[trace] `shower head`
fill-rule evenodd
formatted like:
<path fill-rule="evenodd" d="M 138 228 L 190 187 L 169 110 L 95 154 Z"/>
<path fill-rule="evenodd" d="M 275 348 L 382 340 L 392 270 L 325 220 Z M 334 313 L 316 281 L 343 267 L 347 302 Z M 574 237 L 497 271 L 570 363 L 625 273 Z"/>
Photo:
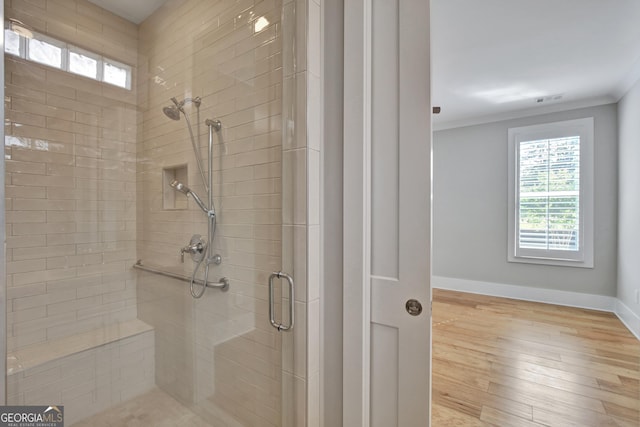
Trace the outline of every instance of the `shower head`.
<path fill-rule="evenodd" d="M 178 101 L 175 97 L 170 98 L 174 105 L 170 106 L 163 107 L 163 113 L 169 118 L 176 121 L 180 119 L 180 113 L 187 115 L 186 114 L 183 107 L 187 103 L 193 103 L 198 109 L 201 104 L 201 97 L 190 98 L 186 98 L 182 101 Z"/>
<path fill-rule="evenodd" d="M 163 108 L 163 113 L 169 118 L 173 120 L 178 121 L 180 118 L 180 110 L 175 106 L 167 106 Z"/>
<path fill-rule="evenodd" d="M 173 180 L 170 184 L 171 187 L 177 191 L 181 192 L 187 196 L 191 195 L 194 200 L 198 205 L 205 213 L 209 213 L 209 210 L 195 192 L 194 192 L 188 187 L 182 183 L 177 180 Z"/>

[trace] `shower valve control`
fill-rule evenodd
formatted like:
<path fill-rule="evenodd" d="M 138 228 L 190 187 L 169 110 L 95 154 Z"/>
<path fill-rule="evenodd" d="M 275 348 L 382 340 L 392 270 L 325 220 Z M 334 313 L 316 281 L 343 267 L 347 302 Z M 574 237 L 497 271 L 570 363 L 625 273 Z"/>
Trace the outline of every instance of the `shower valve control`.
<path fill-rule="evenodd" d="M 181 258 L 181 262 L 184 262 L 184 253 L 190 253 L 191 257 L 194 262 L 200 262 L 204 257 L 206 249 L 206 243 L 203 238 L 199 235 L 193 235 L 188 245 L 180 249 Z"/>

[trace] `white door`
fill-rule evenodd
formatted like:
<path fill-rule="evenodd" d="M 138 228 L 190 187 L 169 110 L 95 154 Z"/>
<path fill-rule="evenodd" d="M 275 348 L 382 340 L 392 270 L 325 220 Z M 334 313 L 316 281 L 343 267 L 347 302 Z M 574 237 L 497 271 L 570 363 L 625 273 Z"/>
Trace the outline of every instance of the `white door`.
<path fill-rule="evenodd" d="M 345 147 L 344 298 L 344 426 L 414 427 L 429 426 L 430 406 L 431 291 L 430 285 L 431 169 L 430 25 L 428 0 L 345 0 Z"/>

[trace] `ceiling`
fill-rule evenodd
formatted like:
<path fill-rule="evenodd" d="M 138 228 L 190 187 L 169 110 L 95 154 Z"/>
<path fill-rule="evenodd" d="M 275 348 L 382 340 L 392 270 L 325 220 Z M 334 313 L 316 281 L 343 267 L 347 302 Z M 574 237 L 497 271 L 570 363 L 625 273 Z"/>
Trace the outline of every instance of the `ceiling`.
<path fill-rule="evenodd" d="M 452 127 L 603 103 L 617 101 L 640 75 L 640 1 L 636 0 L 481 0 L 431 0 L 432 37 L 432 104 L 442 107 L 442 113 L 434 118 L 435 129 Z"/>
<path fill-rule="evenodd" d="M 442 107 L 442 112 L 434 118 L 435 129 L 440 129 L 618 101 L 640 74 L 640 0 L 431 0 L 432 42 L 432 104 Z M 89 0 L 96 4 L 135 23 L 140 23 L 167 0 Z"/>
<path fill-rule="evenodd" d="M 127 20 L 137 24 L 142 22 L 164 3 L 167 1 L 165 0 L 88 0 L 91 2 Z"/>

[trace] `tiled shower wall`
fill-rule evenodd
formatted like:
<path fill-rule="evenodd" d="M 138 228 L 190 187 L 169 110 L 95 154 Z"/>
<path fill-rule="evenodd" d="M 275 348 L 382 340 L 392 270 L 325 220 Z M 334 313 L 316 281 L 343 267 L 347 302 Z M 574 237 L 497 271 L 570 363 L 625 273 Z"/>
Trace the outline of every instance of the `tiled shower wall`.
<path fill-rule="evenodd" d="M 138 317 L 155 326 L 156 383 L 198 412 L 231 425 L 230 416 L 247 425 L 280 425 L 282 398 L 295 407 L 285 425 L 318 425 L 319 263 L 319 56 L 320 4 L 313 0 L 286 0 L 284 11 L 281 0 L 239 1 L 177 0 L 168 2 L 139 27 L 139 50 L 135 26 L 82 0 L 6 0 L 8 15 L 21 20 L 40 31 L 135 67 L 138 60 L 140 72 L 132 93 L 11 58 L 7 70 L 8 120 L 22 120 L 6 130 L 23 146 L 10 146 L 7 177 L 10 286 L 14 286 L 18 268 L 30 268 L 31 263 L 11 264 L 15 261 L 46 260 L 39 281 L 20 284 L 23 294 L 10 293 L 9 322 L 27 322 L 18 339 L 9 328 L 10 346 L 15 348 L 136 316 L 136 277 Z M 132 274 L 130 267 L 135 259 L 189 275 L 193 266 L 188 258 L 181 265 L 178 251 L 194 233 L 206 235 L 206 219 L 192 201 L 168 196 L 162 170 L 188 166 L 187 184 L 205 199 L 184 121 L 174 122 L 161 113 L 171 97 L 203 97 L 198 127 L 195 107 L 186 105 L 206 162 L 206 118 L 220 118 L 224 129 L 214 142 L 214 189 L 219 222 L 215 247 L 224 262 L 212 270 L 212 279 L 229 276 L 232 289 L 227 293 L 209 289 L 201 300 L 192 300 L 184 283 L 149 274 Z M 297 283 L 295 334 L 284 335 L 287 341 L 268 324 L 267 285 L 268 273 L 282 269 L 292 273 Z M 14 174 L 44 176 L 23 192 L 11 182 Z M 22 317 L 12 313 L 15 299 L 36 297 L 32 301 Z M 30 220 L 34 234 L 12 234 L 14 223 Z M 32 110 L 14 110 L 14 101 L 22 98 Z M 57 310 L 65 309 L 65 316 L 46 318 Z M 283 39 L 287 37 L 286 58 L 281 58 Z M 22 153 L 33 153 L 33 158 L 17 160 Z M 30 135 L 20 134 L 34 128 L 44 129 Z M 11 214 L 18 205 L 23 214 Z M 283 32 L 281 16 L 288 22 Z"/>
<path fill-rule="evenodd" d="M 247 1 L 207 1 L 190 0 L 168 3 L 140 25 L 140 74 L 147 77 L 139 81 L 139 106 L 143 112 L 139 128 L 138 162 L 138 254 L 144 263 L 190 275 L 194 266 L 188 255 L 181 264 L 179 250 L 188 243 L 193 234 L 207 235 L 206 217 L 191 199 L 186 203 L 183 195 L 167 193 L 167 175 L 173 176 L 171 170 L 187 165 L 186 183 L 206 202 L 206 192 L 199 175 L 184 118 L 179 121 L 170 120 L 162 112 L 162 108 L 171 104 L 170 98 L 201 97 L 200 126 L 197 126 L 197 109 L 192 105 L 185 106 L 195 132 L 201 137 L 200 145 L 206 173 L 208 133 L 203 121 L 207 118 L 216 118 L 222 121 L 222 131 L 214 136 L 214 191 L 218 223 L 214 247 L 223 259 L 222 264 L 211 268 L 210 281 L 227 276 L 232 284 L 228 293 L 209 288 L 200 300 L 192 299 L 184 282 L 141 274 L 138 291 L 140 318 L 154 326 L 156 335 L 156 384 L 212 421 L 233 417 L 244 425 L 279 426 L 280 421 L 282 362 L 281 335 L 269 325 L 267 285 L 269 273 L 281 269 L 281 212 L 282 100 L 281 19 L 282 7 L 280 0 Z"/>
<path fill-rule="evenodd" d="M 136 318 L 135 279 L 130 267 L 135 261 L 135 211 L 136 93 L 130 91 L 6 55 L 5 129 L 7 244 L 7 339 L 9 352 L 121 321 Z M 39 32 L 134 67 L 134 76 L 137 57 L 137 30 L 136 26 L 84 0 L 5 0 L 5 16 L 18 19 Z"/>

